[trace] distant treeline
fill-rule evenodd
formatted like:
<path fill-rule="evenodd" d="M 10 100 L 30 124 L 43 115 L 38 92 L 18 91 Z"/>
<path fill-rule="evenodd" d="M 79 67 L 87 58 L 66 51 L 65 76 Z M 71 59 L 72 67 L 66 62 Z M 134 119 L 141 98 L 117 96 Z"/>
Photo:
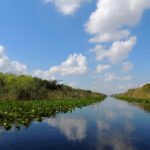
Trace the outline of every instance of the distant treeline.
<path fill-rule="evenodd" d="M 13 74 L 6 74 L 0 73 L 0 100 L 55 100 L 68 99 L 93 98 L 104 97 L 104 95 L 99 93 L 93 92 L 89 90 L 75 89 L 67 85 L 61 84 L 59 84 L 57 80 L 53 80 L 49 81 L 47 80 L 43 80 L 39 78 L 23 75 L 18 76 Z"/>

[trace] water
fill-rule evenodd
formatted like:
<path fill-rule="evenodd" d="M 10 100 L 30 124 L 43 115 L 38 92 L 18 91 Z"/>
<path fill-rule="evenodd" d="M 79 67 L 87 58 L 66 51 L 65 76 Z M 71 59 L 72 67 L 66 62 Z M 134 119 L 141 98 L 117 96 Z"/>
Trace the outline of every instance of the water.
<path fill-rule="evenodd" d="M 10 131 L 6 131 L 2 128 L 0 128 L 0 150 L 58 150 L 62 149 L 67 150 L 150 150 L 150 105 L 136 104 L 129 103 L 124 101 L 120 101 L 113 98 L 108 97 L 103 102 L 90 106 L 75 110 L 71 113 L 67 113 L 65 114 L 61 113 L 54 117 L 49 118 L 44 120 L 42 123 L 34 122 L 30 125 L 28 129 L 22 128 L 19 130 L 13 129 Z"/>

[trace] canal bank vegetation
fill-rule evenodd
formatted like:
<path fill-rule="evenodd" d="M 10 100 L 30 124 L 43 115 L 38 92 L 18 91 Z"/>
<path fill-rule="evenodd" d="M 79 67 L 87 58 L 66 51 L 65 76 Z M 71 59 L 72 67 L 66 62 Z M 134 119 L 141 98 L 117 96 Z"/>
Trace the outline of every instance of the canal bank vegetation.
<path fill-rule="evenodd" d="M 6 74 L 0 73 L 0 126 L 4 126 L 5 129 L 9 130 L 13 126 L 15 126 L 19 130 L 21 125 L 22 126 L 28 127 L 34 120 L 41 121 L 45 117 L 49 117 L 55 115 L 60 112 L 66 112 L 71 111 L 77 107 L 78 108 L 92 104 L 97 102 L 101 102 L 106 96 L 100 93 L 94 92 L 88 90 L 76 89 L 69 86 L 62 84 L 58 84 L 60 83 L 55 80 L 51 81 L 43 80 L 41 79 L 23 75 L 19 76 L 11 74 Z"/>
<path fill-rule="evenodd" d="M 1 101 L 0 104 L 0 126 L 2 126 L 6 129 L 8 130 L 12 128 L 12 126 L 18 129 L 20 129 L 21 126 L 27 127 L 34 121 L 40 121 L 40 122 L 45 118 L 53 116 L 60 112 L 67 113 L 65 112 L 70 112 L 76 108 L 81 108 L 84 106 L 90 105 L 95 103 L 100 102 L 104 99 L 104 97 L 98 98 L 99 97 L 92 99 L 90 99 L 90 98 L 74 100 L 60 100 L 50 101 L 46 100 L 30 101 L 18 101 L 14 102 L 6 101 Z"/>
<path fill-rule="evenodd" d="M 93 92 L 89 90 L 76 89 L 71 87 L 67 85 L 61 84 L 56 80 L 50 80 L 52 81 L 45 80 L 41 80 L 43 79 L 23 75 L 19 76 L 11 74 L 6 74 L 0 73 L 0 101 L 5 100 L 13 101 L 20 100 L 18 101 L 29 100 L 57 100 L 76 99 L 95 98 L 100 98 L 104 96 L 103 94 L 99 93 Z"/>
<path fill-rule="evenodd" d="M 137 102 L 146 103 L 150 103 L 150 84 L 147 84 L 143 86 L 135 89 L 130 89 L 125 93 L 113 95 L 113 97 L 117 97 L 116 98 L 132 102 Z"/>

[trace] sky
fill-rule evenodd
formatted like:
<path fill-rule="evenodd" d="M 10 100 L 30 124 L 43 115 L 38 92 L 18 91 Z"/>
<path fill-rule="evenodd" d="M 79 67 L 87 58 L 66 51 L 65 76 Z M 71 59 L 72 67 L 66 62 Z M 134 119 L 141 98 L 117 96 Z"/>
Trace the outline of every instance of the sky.
<path fill-rule="evenodd" d="M 138 87 L 150 82 L 150 4 L 150 0 L 34 0 L 30 1 L 22 0 L 1 0 L 0 11 L 0 72 L 7 73 L 11 73 L 19 75 L 23 74 L 50 80 L 56 79 L 64 83 L 77 88 L 89 89 L 95 91 L 110 94 L 123 92 L 130 88 Z"/>

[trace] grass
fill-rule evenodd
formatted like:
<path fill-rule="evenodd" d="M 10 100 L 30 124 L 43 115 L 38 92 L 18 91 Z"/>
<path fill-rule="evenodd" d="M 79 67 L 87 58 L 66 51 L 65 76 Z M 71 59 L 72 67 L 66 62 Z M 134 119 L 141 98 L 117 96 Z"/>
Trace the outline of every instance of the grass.
<path fill-rule="evenodd" d="M 118 99 L 127 101 L 132 102 L 145 103 L 149 103 L 150 105 L 150 99 L 146 98 L 148 99 L 140 98 L 128 97 L 128 96 L 114 95 L 116 96 L 112 96 Z"/>
<path fill-rule="evenodd" d="M 133 89 L 129 89 L 127 92 L 120 94 L 113 95 L 113 97 L 123 100 L 131 102 L 146 103 L 150 104 L 150 84 L 147 84 L 143 86 L 138 88 Z"/>
<path fill-rule="evenodd" d="M 21 125 L 25 125 L 23 126 L 28 127 L 32 121 L 36 120 L 41 122 L 43 117 L 48 117 L 52 115 L 56 115 L 59 112 L 66 112 L 71 111 L 77 107 L 81 108 L 80 107 L 92 104 L 93 103 L 98 102 L 104 99 L 106 95 L 100 94 L 102 93 L 93 92 L 89 90 L 77 89 L 64 84 L 60 84 L 60 82 L 56 80 L 45 80 L 25 75 L 20 75 L 20 76 L 12 74 L 6 74 L 0 73 L 0 125 L 3 125 L 7 130 L 11 129 L 12 125 L 15 125 L 19 130 L 20 126 Z"/>
<path fill-rule="evenodd" d="M 150 99 L 145 99 L 137 98 L 133 98 L 125 96 L 112 96 L 114 97 L 121 100 L 127 101 L 133 103 L 140 108 L 146 111 L 146 112 L 150 112 Z"/>
<path fill-rule="evenodd" d="M 32 122 L 36 120 L 41 122 L 44 117 L 49 117 L 53 115 L 55 115 L 60 112 L 64 112 L 65 113 L 69 111 L 71 112 L 72 110 L 76 108 L 80 108 L 84 106 L 90 105 L 101 101 L 104 100 L 105 96 L 102 96 L 91 99 L 88 98 L 76 100 L 60 100 L 50 101 L 46 100 L 22 101 L 12 101 L 14 102 L 8 101 L 1 101 L 0 104 L 0 124 L 2 127 L 3 125 L 6 130 L 10 130 L 12 126 L 12 125 L 19 129 L 22 125 L 26 127 L 28 127 Z"/>

